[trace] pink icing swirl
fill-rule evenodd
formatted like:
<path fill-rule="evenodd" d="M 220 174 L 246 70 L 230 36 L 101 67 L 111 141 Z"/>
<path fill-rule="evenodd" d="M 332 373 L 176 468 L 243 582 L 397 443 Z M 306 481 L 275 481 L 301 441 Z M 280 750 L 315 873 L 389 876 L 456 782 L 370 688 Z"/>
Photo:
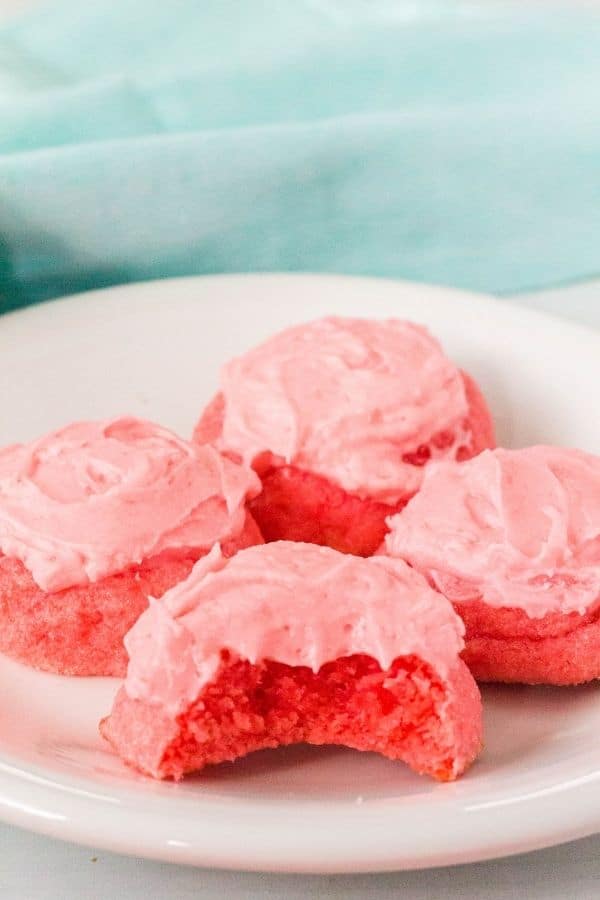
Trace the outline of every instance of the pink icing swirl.
<path fill-rule="evenodd" d="M 480 598 L 492 606 L 522 608 L 532 619 L 554 612 L 582 614 L 600 599 L 600 458 L 575 450 L 540 445 L 520 450 L 494 449 L 462 464 L 438 463 L 427 469 L 421 490 L 401 513 L 387 520 L 391 530 L 385 540 L 388 554 L 403 558 L 427 575 L 448 598 L 458 603 Z"/>
<path fill-rule="evenodd" d="M 317 545 L 280 541 L 243 550 L 230 559 L 223 558 L 218 547 L 197 563 L 189 577 L 150 606 L 124 639 L 130 658 L 125 688 L 130 697 L 158 705 L 173 717 L 195 701 L 216 673 L 224 649 L 254 664 L 267 658 L 293 666 L 306 666 L 316 671 L 327 662 L 354 654 L 366 654 L 377 660 L 385 671 L 397 657 L 414 654 L 428 663 L 443 679 L 456 664 L 463 645 L 463 624 L 445 598 L 430 588 L 424 578 L 401 561 L 385 557 L 359 558 Z"/>
<path fill-rule="evenodd" d="M 194 446 L 165 429 L 146 421 L 127 417 L 105 421 L 76 423 L 26 445 L 16 445 L 0 451 L 0 552 L 21 560 L 43 591 L 54 591 L 97 580 L 166 550 L 208 549 L 216 542 L 239 534 L 245 521 L 245 498 L 257 495 L 260 486 L 254 473 L 223 458 L 214 448 Z"/>
<path fill-rule="evenodd" d="M 432 455 L 452 459 L 469 437 L 462 428 L 469 410 L 461 373 L 444 354 L 438 342 L 422 326 L 399 320 L 381 321 L 331 317 L 294 327 L 282 332 L 224 366 L 220 382 L 226 406 L 222 434 L 217 445 L 223 450 L 240 454 L 248 465 L 266 451 L 279 459 L 324 476 L 354 494 L 393 503 L 418 489 L 423 469 L 402 459 L 442 431 L 454 436 L 442 449 L 432 446 Z"/>

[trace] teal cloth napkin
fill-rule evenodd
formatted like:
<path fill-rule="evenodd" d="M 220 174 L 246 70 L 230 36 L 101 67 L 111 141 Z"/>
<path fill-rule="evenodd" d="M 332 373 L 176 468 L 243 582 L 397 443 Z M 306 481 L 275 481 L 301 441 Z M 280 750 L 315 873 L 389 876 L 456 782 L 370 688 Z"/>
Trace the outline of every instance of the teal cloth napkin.
<path fill-rule="evenodd" d="M 572 4 L 382 0 L 100 0 L 91 4 L 69 1 L 44 5 L 0 29 L 0 312 L 65 293 L 127 281 L 185 274 L 259 270 L 313 270 L 401 277 L 503 293 L 595 276 L 600 268 L 600 10 Z"/>

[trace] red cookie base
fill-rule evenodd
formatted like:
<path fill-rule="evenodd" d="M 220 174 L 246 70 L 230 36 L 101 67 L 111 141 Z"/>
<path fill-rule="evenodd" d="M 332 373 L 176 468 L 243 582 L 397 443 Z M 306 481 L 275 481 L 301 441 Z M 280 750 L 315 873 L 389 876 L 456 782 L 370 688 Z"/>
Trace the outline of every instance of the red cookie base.
<path fill-rule="evenodd" d="M 209 550 L 197 550 L 175 555 L 167 553 L 146 559 L 139 565 L 93 583 L 50 593 L 41 590 L 23 564 L 18 560 L 0 555 L 0 651 L 37 669 L 65 675 L 92 676 L 124 676 L 127 666 L 127 656 L 123 643 L 124 636 L 147 607 L 149 595 L 158 598 L 188 576 L 194 563 Z M 242 534 L 222 545 L 224 554 L 230 556 L 242 548 L 264 542 L 253 517 L 249 513 Z"/>
<path fill-rule="evenodd" d="M 454 608 L 464 621 L 466 628 L 466 645 L 462 657 L 478 681 L 533 684 L 572 685 L 589 681 L 600 677 L 600 604 L 596 605 L 584 615 L 555 613 L 533 620 L 523 610 L 493 607 L 478 599 L 468 602 L 454 604 Z"/>
<path fill-rule="evenodd" d="M 181 778 L 184 774 L 201 770 L 206 765 L 235 760 L 253 751 L 298 743 L 341 745 L 359 750 L 376 752 L 394 760 L 402 760 L 416 771 L 442 781 L 452 781 L 464 771 L 480 750 L 482 734 L 480 694 L 467 668 L 460 660 L 443 683 L 427 665 L 415 657 L 398 658 L 386 672 L 370 657 L 358 654 L 326 664 L 316 673 L 305 667 L 292 667 L 269 660 L 255 665 L 224 654 L 221 669 L 194 704 L 174 720 L 157 706 L 130 698 L 123 687 L 117 696 L 111 715 L 101 722 L 101 732 L 128 764 L 155 778 Z"/>

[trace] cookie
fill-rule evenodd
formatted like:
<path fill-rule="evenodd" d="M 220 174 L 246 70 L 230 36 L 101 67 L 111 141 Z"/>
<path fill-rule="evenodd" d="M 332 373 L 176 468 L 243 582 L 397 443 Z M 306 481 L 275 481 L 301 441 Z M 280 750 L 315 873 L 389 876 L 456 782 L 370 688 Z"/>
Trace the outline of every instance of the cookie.
<path fill-rule="evenodd" d="M 140 419 L 123 418 L 100 422 L 78 422 L 26 445 L 16 445 L 0 451 L 0 650 L 39 669 L 70 675 L 123 675 L 127 664 L 122 638 L 148 605 L 148 594 L 157 597 L 188 576 L 195 562 L 220 540 L 226 553 L 263 540 L 245 502 L 261 488 L 255 473 L 221 456 L 215 449 L 188 443 L 165 429 Z"/>
<path fill-rule="evenodd" d="M 404 563 L 381 556 L 364 559 L 312 544 L 276 542 L 243 550 L 228 560 L 216 549 L 196 564 L 189 578 L 148 608 L 124 640 L 130 657 L 126 680 L 115 701 L 112 713 L 101 723 L 101 732 L 128 764 L 155 778 L 180 778 L 209 764 L 233 760 L 259 749 L 299 743 L 337 744 L 402 760 L 416 771 L 443 781 L 457 778 L 473 760 L 481 746 L 481 701 L 477 687 L 461 657 L 463 625 L 449 603 Z"/>
<path fill-rule="evenodd" d="M 223 367 L 220 392 L 209 404 L 195 429 L 195 441 L 213 443 L 223 452 L 254 467 L 261 477 L 263 490 L 250 507 L 266 540 L 286 539 L 324 544 L 342 551 L 367 556 L 377 549 L 386 533 L 386 518 L 403 507 L 419 488 L 426 467 L 433 459 L 466 459 L 495 444 L 492 418 L 478 386 L 446 357 L 437 341 L 421 326 L 398 320 L 379 321 L 327 318 L 286 330 Z"/>
<path fill-rule="evenodd" d="M 572 685 L 600 676 L 600 458 L 578 450 L 536 445 L 522 450 L 490 450 L 461 465 L 440 463 L 427 470 L 422 488 L 401 513 L 391 518 L 385 544 L 387 554 L 407 560 L 452 602 L 466 625 L 466 646 L 463 657 L 478 680 Z"/>

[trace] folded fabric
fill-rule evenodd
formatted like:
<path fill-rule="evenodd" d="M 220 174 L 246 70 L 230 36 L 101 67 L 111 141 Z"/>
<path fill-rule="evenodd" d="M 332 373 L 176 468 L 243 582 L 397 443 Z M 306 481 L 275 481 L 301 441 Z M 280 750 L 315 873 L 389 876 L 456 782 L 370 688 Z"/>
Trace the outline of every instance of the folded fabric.
<path fill-rule="evenodd" d="M 322 270 L 409 278 L 508 293 L 597 274 L 600 228 L 600 119 L 596 110 L 600 86 L 600 9 L 506 3 L 388 0 L 262 0 L 221 0 L 217 2 L 127 0 L 77 4 L 72 1 L 39 6 L 27 17 L 0 28 L 0 311 L 66 293 L 126 281 L 181 274 L 250 270 Z"/>

